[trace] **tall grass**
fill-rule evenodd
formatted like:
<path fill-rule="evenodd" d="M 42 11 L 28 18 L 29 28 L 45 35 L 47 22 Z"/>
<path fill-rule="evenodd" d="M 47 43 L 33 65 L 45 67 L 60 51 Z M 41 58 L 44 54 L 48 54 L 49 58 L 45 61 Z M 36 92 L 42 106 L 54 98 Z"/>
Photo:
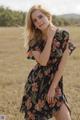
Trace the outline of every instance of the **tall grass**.
<path fill-rule="evenodd" d="M 32 68 L 37 63 L 34 61 L 30 61 L 26 59 L 25 51 L 24 48 L 24 44 L 23 29 L 22 27 L 16 28 L 18 27 L 13 27 L 7 28 L 3 27 L 5 28 L 0 28 L 0 112 L 1 116 L 3 114 L 7 116 L 7 120 L 23 120 L 23 114 L 19 112 L 19 109 L 21 101 L 24 91 L 24 86 L 27 79 L 27 77 L 29 73 Z M 70 105 L 72 113 L 72 120 L 80 120 L 80 80 L 80 27 L 77 27 L 73 26 L 72 27 L 68 27 L 64 28 L 67 29 L 70 31 L 70 35 L 73 43 L 75 44 L 77 48 L 70 57 L 67 63 L 64 73 L 64 90 Z"/>

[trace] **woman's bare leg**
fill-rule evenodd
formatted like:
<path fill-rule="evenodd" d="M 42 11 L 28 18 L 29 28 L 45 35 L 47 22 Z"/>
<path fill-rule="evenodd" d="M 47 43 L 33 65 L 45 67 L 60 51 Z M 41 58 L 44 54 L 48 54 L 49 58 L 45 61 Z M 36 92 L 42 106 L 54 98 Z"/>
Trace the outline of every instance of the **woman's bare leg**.
<path fill-rule="evenodd" d="M 71 120 L 70 113 L 66 105 L 63 103 L 59 111 L 57 112 L 56 113 L 54 116 L 56 120 Z"/>

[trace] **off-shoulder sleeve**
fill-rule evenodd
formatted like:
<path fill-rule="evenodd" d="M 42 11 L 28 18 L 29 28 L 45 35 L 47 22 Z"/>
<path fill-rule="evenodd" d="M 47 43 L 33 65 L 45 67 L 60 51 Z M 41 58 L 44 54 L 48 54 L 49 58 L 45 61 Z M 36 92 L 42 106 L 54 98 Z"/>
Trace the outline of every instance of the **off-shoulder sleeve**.
<path fill-rule="evenodd" d="M 61 35 L 62 33 L 62 38 L 61 43 L 62 41 L 61 46 L 63 53 L 67 46 L 68 46 L 69 51 L 69 55 L 71 55 L 75 49 L 77 47 L 73 44 L 75 43 L 72 43 L 71 39 L 70 41 L 70 36 L 68 31 L 64 30 L 60 31 L 62 32 Z"/>
<path fill-rule="evenodd" d="M 40 47 L 38 43 L 34 44 L 33 46 L 29 46 L 27 51 L 26 52 L 27 59 L 30 59 L 35 60 L 35 58 L 32 53 L 32 50 L 36 51 L 34 50 L 39 51 L 40 51 Z"/>

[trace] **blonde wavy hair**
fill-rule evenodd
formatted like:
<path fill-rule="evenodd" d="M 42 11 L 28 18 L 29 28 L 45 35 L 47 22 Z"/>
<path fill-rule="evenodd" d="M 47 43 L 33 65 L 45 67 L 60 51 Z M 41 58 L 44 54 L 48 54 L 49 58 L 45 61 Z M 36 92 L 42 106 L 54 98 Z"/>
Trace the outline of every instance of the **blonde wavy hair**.
<path fill-rule="evenodd" d="M 32 17 L 31 16 L 34 11 L 39 10 L 45 15 L 46 15 L 49 21 L 51 22 L 52 20 L 52 16 L 49 11 L 48 11 L 40 5 L 35 5 L 33 6 L 32 6 L 28 12 L 27 14 L 26 12 L 25 26 L 25 41 L 24 46 L 26 50 L 27 48 L 27 46 L 31 46 L 35 44 L 36 42 L 42 38 L 42 33 L 38 28 L 37 30 L 34 24 L 33 25 Z"/>

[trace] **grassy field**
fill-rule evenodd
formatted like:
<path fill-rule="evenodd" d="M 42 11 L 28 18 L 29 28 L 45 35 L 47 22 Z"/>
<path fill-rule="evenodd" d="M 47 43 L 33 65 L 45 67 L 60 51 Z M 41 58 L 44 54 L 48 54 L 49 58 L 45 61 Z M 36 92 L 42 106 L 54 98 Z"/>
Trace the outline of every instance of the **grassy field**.
<path fill-rule="evenodd" d="M 36 64 L 34 60 L 33 62 L 26 59 L 26 57 L 24 47 L 23 28 L 21 27 L 16 28 L 14 27 L 8 28 L 2 27 L 4 28 L 0 28 L 0 115 L 6 115 L 7 119 L 5 120 L 23 120 L 23 114 L 19 112 L 19 109 L 24 90 L 24 86 L 27 79 L 27 77 L 29 73 L 32 68 Z M 73 27 L 66 27 L 70 32 L 71 34 L 71 38 L 77 48 L 74 52 L 70 57 L 67 63 L 64 73 L 64 90 L 70 105 L 72 112 L 72 120 L 80 120 L 80 27 L 75 27 L 75 26 Z"/>

